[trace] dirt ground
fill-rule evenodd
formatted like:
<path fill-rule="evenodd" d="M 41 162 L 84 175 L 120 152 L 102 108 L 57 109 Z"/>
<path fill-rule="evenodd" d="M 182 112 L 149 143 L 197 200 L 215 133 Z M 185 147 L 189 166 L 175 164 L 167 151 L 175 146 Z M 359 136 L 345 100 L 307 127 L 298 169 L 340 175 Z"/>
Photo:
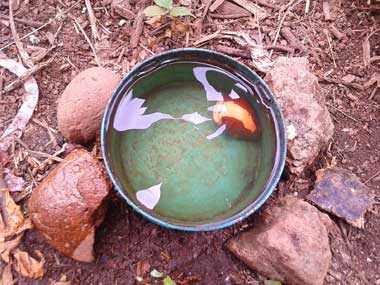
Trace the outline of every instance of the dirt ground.
<path fill-rule="evenodd" d="M 335 135 L 327 150 L 320 154 L 318 161 L 300 179 L 285 175 L 266 207 L 284 195 L 297 195 L 303 198 L 311 189 L 315 179 L 313 170 L 335 163 L 339 166 L 353 171 L 369 186 L 375 197 L 375 205 L 367 215 L 365 229 L 356 229 L 338 219 L 334 219 L 341 234 L 330 239 L 333 259 L 325 284 L 380 284 L 380 105 L 380 81 L 367 84 L 380 71 L 380 35 L 380 4 L 369 4 L 365 1 L 329 1 L 332 20 L 326 21 L 321 1 L 310 1 L 310 12 L 305 16 L 305 1 L 259 1 L 273 4 L 281 10 L 262 6 L 270 15 L 259 23 L 254 18 L 235 15 L 223 19 L 209 12 L 204 16 L 203 25 L 199 24 L 208 2 L 188 1 L 196 17 L 185 17 L 175 20 L 166 18 L 155 24 L 145 24 L 143 33 L 134 49 L 130 45 L 134 30 L 133 20 L 125 20 L 111 10 L 110 0 L 92 1 L 101 37 L 95 45 L 99 59 L 105 66 L 114 70 L 121 76 L 142 59 L 165 50 L 187 46 L 196 46 L 221 51 L 225 46 L 247 51 L 247 47 L 240 42 L 229 38 L 217 36 L 208 40 L 207 36 L 219 31 L 243 32 L 256 41 L 262 40 L 264 46 L 272 46 L 278 28 L 290 28 L 297 41 L 293 42 L 280 33 L 272 59 L 281 56 L 307 56 L 311 63 L 312 70 L 320 79 L 329 110 L 335 123 Z M 50 284 L 64 276 L 74 284 L 134 284 L 138 265 L 147 268 L 158 270 L 167 273 L 180 284 L 259 284 L 263 279 L 224 249 L 224 242 L 233 235 L 254 225 L 260 214 L 256 213 L 242 223 L 223 230 L 200 233 L 188 233 L 165 229 L 149 222 L 136 213 L 120 198 L 115 194 L 104 222 L 97 232 L 95 248 L 97 259 L 92 265 L 76 262 L 47 247 L 35 231 L 28 231 L 21 247 L 32 254 L 36 248 L 41 250 L 47 261 L 47 271 L 44 277 L 38 280 L 27 279 L 12 272 L 18 279 L 17 284 Z M 40 99 L 32 120 L 28 125 L 20 141 L 11 146 L 12 167 L 14 174 L 21 176 L 34 188 L 55 165 L 55 161 L 42 170 L 34 171 L 35 165 L 31 157 L 41 161 L 45 158 L 37 154 L 24 155 L 25 148 L 50 154 L 60 149 L 64 142 L 62 135 L 57 132 L 56 111 L 57 100 L 65 87 L 78 72 L 96 64 L 92 50 L 83 35 L 74 25 L 74 21 L 79 22 L 91 39 L 91 30 L 83 1 L 30 0 L 21 2 L 19 9 L 15 13 L 15 18 L 49 24 L 34 34 L 40 41 L 36 46 L 49 48 L 51 38 L 62 23 L 53 48 L 43 60 L 54 57 L 53 62 L 35 75 L 40 91 Z M 0 96 L 0 132 L 4 130 L 22 103 L 22 88 Z M 7 24 L 8 1 L 0 1 L 0 49 L 14 39 Z M 15 22 L 20 37 L 34 30 L 30 23 Z M 149 3 L 142 1 L 131 1 L 131 9 L 135 14 Z M 8 57 L 17 59 L 16 47 L 12 45 L 2 50 Z M 15 78 L 10 73 L 0 69 L 5 86 Z M 366 56 L 364 51 L 368 50 L 368 40 L 372 61 L 365 67 Z M 252 67 L 252 63 L 242 51 L 239 60 Z M 54 142 L 45 127 L 40 126 L 45 122 L 53 130 Z M 28 37 L 23 42 L 25 46 L 32 46 Z M 60 12 L 70 10 L 61 17 L 56 17 Z M 189 276 L 193 276 L 193 282 L 185 279 Z M 22 205 L 27 201 L 27 197 L 21 200 Z M 289 53 L 289 47 L 294 50 L 294 54 Z M 334 31 L 332 24 L 341 34 Z"/>

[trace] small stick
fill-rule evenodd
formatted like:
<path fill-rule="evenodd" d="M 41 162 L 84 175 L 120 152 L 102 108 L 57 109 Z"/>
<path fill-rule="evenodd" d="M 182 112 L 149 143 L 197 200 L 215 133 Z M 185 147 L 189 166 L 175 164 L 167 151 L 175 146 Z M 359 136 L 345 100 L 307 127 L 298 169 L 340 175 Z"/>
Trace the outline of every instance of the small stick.
<path fill-rule="evenodd" d="M 281 34 L 289 44 L 291 46 L 298 48 L 301 52 L 306 53 L 308 52 L 307 48 L 296 38 L 289 27 L 285 27 L 281 30 Z"/>
<path fill-rule="evenodd" d="M 272 45 L 275 46 L 277 42 L 282 26 L 285 19 L 290 10 L 291 9 L 287 9 L 284 14 L 280 21 L 278 28 L 276 32 L 274 40 Z M 270 59 L 273 53 L 273 49 L 270 53 L 269 57 Z M 288 4 L 293 5 L 291 4 L 295 1 L 293 0 Z M 291 44 L 290 42 L 289 44 Z"/>
<path fill-rule="evenodd" d="M 276 50 L 284 51 L 289 53 L 292 54 L 295 52 L 295 48 L 293 47 L 289 47 L 282 45 L 269 45 L 264 47 L 265 49 Z"/>
<path fill-rule="evenodd" d="M 333 61 L 334 67 L 337 68 L 337 66 L 333 50 L 331 42 L 331 40 L 328 30 L 324 30 L 325 34 L 326 35 L 329 46 L 330 53 Z"/>
<path fill-rule="evenodd" d="M 261 5 L 272 9 L 276 11 L 279 11 L 280 9 L 281 8 L 273 4 L 267 2 L 263 0 L 257 0 L 255 1 L 256 3 Z"/>
<path fill-rule="evenodd" d="M 63 161 L 63 159 L 56 156 L 58 155 L 55 154 L 51 155 L 43 152 L 30 150 L 27 150 L 28 153 L 36 155 L 41 157 L 45 157 L 51 160 L 59 162 Z"/>
<path fill-rule="evenodd" d="M 305 9 L 305 14 L 307 15 L 309 13 L 310 7 L 310 0 L 306 0 Z"/>
<path fill-rule="evenodd" d="M 221 15 L 223 14 L 210 13 L 210 15 L 212 18 L 227 19 L 235 19 L 249 17 L 251 16 L 246 16 L 248 15 L 243 13 L 237 14 L 227 14 Z"/>
<path fill-rule="evenodd" d="M 371 180 L 375 178 L 379 175 L 380 175 L 380 170 L 377 172 L 364 182 L 364 184 L 366 184 L 371 181 Z"/>
<path fill-rule="evenodd" d="M 40 27 L 43 23 L 38 21 L 31 20 L 27 20 L 20 18 L 14 18 L 14 21 L 23 24 L 28 25 L 34 28 L 36 28 Z M 9 17 L 9 16 L 4 15 L 0 15 L 0 19 L 7 20 L 11 19 Z"/>
<path fill-rule="evenodd" d="M 222 5 L 225 0 L 215 0 L 211 6 L 210 6 L 209 10 L 212 12 L 214 12 L 218 7 Z"/>
<path fill-rule="evenodd" d="M 9 21 L 12 34 L 14 40 L 19 53 L 25 65 L 30 68 L 31 67 L 34 65 L 33 62 L 28 54 L 25 50 L 24 48 L 17 32 L 13 16 L 13 1 L 11 0 L 9 0 Z"/>
<path fill-rule="evenodd" d="M 40 64 L 35 65 L 31 68 L 24 74 L 6 86 L 4 88 L 2 92 L 4 94 L 9 92 L 21 86 L 28 78 L 36 73 L 45 67 L 51 64 L 54 58 L 52 58 L 44 62 L 38 63 Z"/>
<path fill-rule="evenodd" d="M 102 66 L 97 55 L 95 47 L 93 45 L 85 32 L 81 26 L 76 19 L 76 18 L 73 17 L 73 19 L 77 27 L 81 32 L 85 38 L 87 42 L 90 46 L 94 55 L 96 63 L 99 65 L 97 66 Z"/>
<path fill-rule="evenodd" d="M 136 48 L 138 46 L 140 39 L 141 36 L 143 32 L 144 22 L 144 17 L 143 10 L 140 10 L 139 13 L 138 13 L 133 25 L 133 30 L 130 41 L 130 44 L 132 48 Z"/>
<path fill-rule="evenodd" d="M 87 9 L 90 23 L 92 34 L 94 40 L 98 40 L 100 38 L 96 25 L 96 18 L 94 14 L 94 12 L 92 8 L 90 0 L 85 0 L 85 4 Z"/>
<path fill-rule="evenodd" d="M 210 34 L 205 36 L 193 43 L 193 46 L 198 46 L 202 44 L 218 37 L 220 33 L 219 29 L 218 31 L 214 32 L 216 33 Z"/>
<path fill-rule="evenodd" d="M 369 96 L 369 100 L 372 100 L 375 95 L 377 90 L 378 90 L 378 86 L 375 86 L 372 92 L 371 93 L 370 98 Z"/>
<path fill-rule="evenodd" d="M 353 121 L 358 123 L 359 121 L 355 118 L 349 115 L 337 108 L 331 105 L 328 106 L 330 107 L 337 111 L 348 118 L 352 120 L 353 120 Z"/>

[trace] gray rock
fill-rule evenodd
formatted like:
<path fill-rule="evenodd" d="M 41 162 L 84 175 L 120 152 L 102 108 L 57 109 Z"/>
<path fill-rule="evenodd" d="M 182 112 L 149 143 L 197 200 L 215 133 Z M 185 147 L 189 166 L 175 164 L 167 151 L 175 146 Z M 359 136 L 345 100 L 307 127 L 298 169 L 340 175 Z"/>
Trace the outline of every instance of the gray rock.
<path fill-rule="evenodd" d="M 327 109 L 319 86 L 317 77 L 310 72 L 308 66 L 308 60 L 302 57 L 296 58 L 287 58 L 281 57 L 276 60 L 274 65 L 265 78 L 274 93 L 283 113 L 288 134 L 288 154 L 289 158 L 288 167 L 292 173 L 298 175 L 302 173 L 304 169 L 314 161 L 321 149 L 325 147 L 327 143 L 332 137 L 334 129 L 333 122 Z"/>
<path fill-rule="evenodd" d="M 227 248 L 250 267 L 269 279 L 276 280 L 294 285 L 301 284 L 318 285 L 322 285 L 331 261 L 331 253 L 329 244 L 327 227 L 332 223 L 328 216 L 319 212 L 315 207 L 304 201 L 294 198 L 289 197 L 281 200 L 277 206 L 266 210 L 263 215 L 264 221 L 261 226 L 239 235 L 228 241 Z"/>
<path fill-rule="evenodd" d="M 367 186 L 362 183 L 356 175 L 347 170 L 336 168 L 319 169 L 316 173 L 317 179 L 313 191 L 306 198 L 320 208 L 342 218 L 355 227 L 363 228 L 365 223 L 364 216 L 365 212 L 373 205 L 373 199 Z"/>

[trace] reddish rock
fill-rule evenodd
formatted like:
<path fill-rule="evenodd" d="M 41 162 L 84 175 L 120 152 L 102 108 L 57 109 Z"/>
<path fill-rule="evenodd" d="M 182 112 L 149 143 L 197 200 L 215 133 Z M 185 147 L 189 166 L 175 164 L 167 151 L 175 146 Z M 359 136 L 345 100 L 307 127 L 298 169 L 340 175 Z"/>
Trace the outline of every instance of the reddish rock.
<path fill-rule="evenodd" d="M 294 58 L 287 58 L 281 57 L 276 60 L 272 69 L 270 69 L 265 78 L 266 81 L 273 91 L 282 111 L 287 128 L 288 134 L 288 166 L 291 172 L 299 176 L 307 166 L 313 163 L 319 153 L 327 144 L 332 137 L 334 130 L 334 126 L 328 110 L 316 76 L 309 71 L 309 64 L 307 58 L 298 57 Z"/>
<path fill-rule="evenodd" d="M 62 253 L 79 261 L 90 262 L 94 260 L 93 246 L 95 233 L 95 228 L 103 221 L 107 197 L 111 188 L 111 184 L 106 173 L 103 165 L 97 161 L 97 159 L 84 149 L 75 149 L 53 170 L 33 192 L 29 202 L 29 209 L 31 218 L 37 230 L 41 232 L 45 237 L 48 244 Z"/>
<path fill-rule="evenodd" d="M 339 168 L 329 168 L 318 170 L 316 173 L 317 179 L 313 190 L 306 198 L 318 207 L 339 217 L 345 220 L 352 225 L 356 227 L 363 228 L 365 223 L 364 215 L 374 202 L 369 189 L 365 184 L 363 184 L 357 176 L 351 172 L 347 170 Z"/>
<path fill-rule="evenodd" d="M 262 225 L 247 232 L 241 234 L 228 241 L 227 248 L 243 261 L 250 267 L 269 279 L 276 280 L 289 284 L 296 285 L 300 284 L 317 285 L 322 285 L 328 270 L 331 259 L 331 255 L 328 237 L 328 232 L 324 223 L 331 222 L 327 216 L 321 213 L 314 207 L 308 203 L 295 198 L 285 198 L 280 201 L 278 206 L 269 208 L 264 212 L 264 220 Z"/>
<path fill-rule="evenodd" d="M 101 122 L 107 102 L 119 83 L 119 77 L 111 71 L 100 67 L 94 67 L 86 70 L 77 75 L 69 84 L 64 91 L 58 103 L 57 112 L 58 127 L 65 138 L 74 143 L 87 143 L 95 139 L 96 134 L 100 131 Z"/>

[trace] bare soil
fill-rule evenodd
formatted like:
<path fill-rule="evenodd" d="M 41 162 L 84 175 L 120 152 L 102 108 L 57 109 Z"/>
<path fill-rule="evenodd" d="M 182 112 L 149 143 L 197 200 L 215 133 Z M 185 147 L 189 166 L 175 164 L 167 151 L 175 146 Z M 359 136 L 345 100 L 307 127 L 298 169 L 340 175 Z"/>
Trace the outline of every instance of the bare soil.
<path fill-rule="evenodd" d="M 380 90 L 375 83 L 366 89 L 362 88 L 374 74 L 380 73 L 380 60 L 374 60 L 368 67 L 363 64 L 363 43 L 370 34 L 370 57 L 380 56 L 380 5 L 367 5 L 366 1 L 330 1 L 331 21 L 326 21 L 321 1 L 311 1 L 310 12 L 305 16 L 305 1 L 294 1 L 281 27 L 289 27 L 300 43 L 293 56 L 308 56 L 314 72 L 320 79 L 329 110 L 335 122 L 335 135 L 328 149 L 320 154 L 319 160 L 300 178 L 285 175 L 266 207 L 283 195 L 296 195 L 302 198 L 311 190 L 315 178 L 313 171 L 334 163 L 355 173 L 370 187 L 376 202 L 373 208 L 366 216 L 365 229 L 357 229 L 335 218 L 341 234 L 330 238 L 333 260 L 325 284 L 380 284 L 380 175 L 374 175 L 380 171 Z M 28 232 L 21 247 L 33 255 L 35 249 L 41 250 L 47 261 L 47 271 L 44 277 L 38 280 L 26 279 L 12 272 L 18 279 L 17 284 L 49 284 L 65 276 L 74 284 L 136 284 L 137 267 L 143 267 L 147 278 L 151 269 L 163 271 L 181 284 L 260 284 L 263 279 L 230 254 L 224 247 L 225 241 L 233 235 L 254 225 L 261 213 L 257 213 L 241 223 L 224 230 L 200 233 L 189 233 L 169 230 L 151 223 L 134 212 L 118 195 L 114 194 L 105 220 L 97 232 L 95 249 L 97 256 L 96 263 L 86 264 L 74 261 L 47 247 L 40 235 L 32 230 Z M 92 51 L 84 36 L 75 29 L 73 19 L 77 19 L 91 39 L 91 30 L 83 2 L 30 0 L 22 2 L 14 17 L 43 23 L 55 18 L 58 13 L 72 7 L 62 22 L 62 28 L 58 35 L 55 48 L 46 57 L 54 57 L 53 63 L 35 75 L 40 91 L 40 99 L 32 120 L 28 125 L 20 141 L 11 147 L 10 154 L 14 174 L 21 176 L 33 187 L 46 176 L 55 164 L 34 172 L 35 165 L 32 158 L 42 161 L 44 157 L 24 155 L 25 148 L 52 154 L 63 145 L 65 139 L 57 132 L 52 132 L 57 142 L 52 141 L 46 129 L 37 122 L 46 122 L 49 127 L 56 129 L 56 106 L 58 98 L 71 79 L 81 70 L 96 65 Z M 97 45 L 98 55 L 106 66 L 123 75 L 138 62 L 151 55 L 165 50 L 187 46 L 193 46 L 196 41 L 221 30 L 247 33 L 254 39 L 261 39 L 265 47 L 272 45 L 276 32 L 279 28 L 284 12 L 265 8 L 270 14 L 268 18 L 258 23 L 251 17 L 220 19 L 205 15 L 202 27 L 196 24 L 202 16 L 207 1 L 192 1 L 191 7 L 198 19 L 188 17 L 174 21 L 185 23 L 186 28 L 182 30 L 170 19 L 163 19 L 156 28 L 146 23 L 137 48 L 133 49 L 129 46 L 133 29 L 133 20 L 119 21 L 123 19 L 111 11 L 110 1 L 92 1 L 102 38 Z M 0 97 L 0 131 L 4 130 L 22 103 L 22 89 L 18 89 Z M 56 20 L 33 35 L 40 39 L 39 47 L 49 47 L 48 37 L 57 31 L 60 21 Z M 246 48 L 235 41 L 219 37 L 201 44 L 203 48 L 216 49 L 221 45 L 245 50 Z M 0 25 L 0 48 L 13 40 L 5 19 Z M 34 30 L 30 24 L 15 23 L 20 37 Z M 135 14 L 148 3 L 142 1 L 131 1 L 131 9 Z M 0 17 L 8 15 L 8 1 L 0 1 Z M 19 58 L 13 45 L 3 50 L 9 58 Z M 4 86 L 15 78 L 9 73 L 1 69 Z M 331 24 L 344 34 L 340 40 L 331 33 Z M 275 50 L 272 57 L 291 56 L 284 50 Z M 289 47 L 290 43 L 279 33 L 278 44 Z M 288 1 L 275 1 L 274 5 L 284 8 Z M 253 62 L 246 58 L 238 58 L 251 67 Z M 356 76 L 351 83 L 346 83 L 348 74 Z M 31 45 L 27 37 L 23 42 L 25 46 Z M 20 202 L 26 204 L 27 197 Z"/>

